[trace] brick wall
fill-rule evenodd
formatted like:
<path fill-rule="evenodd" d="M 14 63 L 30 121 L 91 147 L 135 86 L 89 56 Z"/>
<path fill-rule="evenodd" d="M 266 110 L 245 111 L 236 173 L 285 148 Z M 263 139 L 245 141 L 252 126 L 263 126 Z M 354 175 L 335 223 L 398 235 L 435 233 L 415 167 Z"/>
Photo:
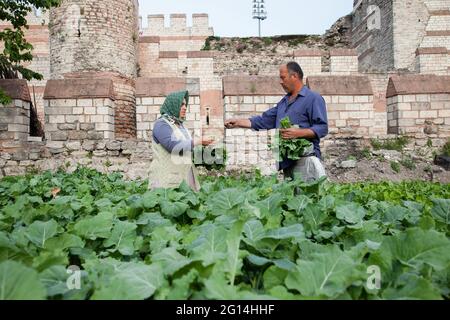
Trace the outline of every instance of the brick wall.
<path fill-rule="evenodd" d="M 312 90 L 317 92 L 323 96 L 327 105 L 330 138 L 336 137 L 353 136 L 367 137 L 372 136 L 375 132 L 375 117 L 373 105 L 373 93 L 371 84 L 369 78 L 364 76 L 317 76 L 308 78 L 307 84 Z"/>
<path fill-rule="evenodd" d="M 332 75 L 349 75 L 358 73 L 358 55 L 356 50 L 350 49 L 334 49 L 330 51 L 330 71 Z"/>
<path fill-rule="evenodd" d="M 444 47 L 439 48 L 421 48 L 417 49 L 416 54 L 416 71 L 423 74 L 429 74 L 446 75 L 448 72 L 448 50 Z"/>
<path fill-rule="evenodd" d="M 5 143 L 27 141 L 30 131 L 30 114 L 31 100 L 26 80 L 0 80 L 0 88 L 11 98 L 11 102 L 6 105 L 0 104 L 0 149 L 3 149 Z"/>
<path fill-rule="evenodd" d="M 388 113 L 388 127 L 389 133 L 409 135 L 419 140 L 431 138 L 435 146 L 442 145 L 450 135 L 450 76 L 418 75 L 392 76 L 389 82 L 387 95 Z"/>
<path fill-rule="evenodd" d="M 45 124 L 45 136 L 48 141 L 72 141 L 93 140 L 112 140 L 115 136 L 115 111 L 113 81 L 105 79 L 71 79 L 69 80 L 50 80 L 47 85 L 44 97 L 46 126 Z"/>
<path fill-rule="evenodd" d="M 301 66 L 306 79 L 309 76 L 318 75 L 322 73 L 322 58 L 325 54 L 325 52 L 321 50 L 315 49 L 310 49 L 306 50 L 298 50 L 294 52 L 294 60 Z"/>

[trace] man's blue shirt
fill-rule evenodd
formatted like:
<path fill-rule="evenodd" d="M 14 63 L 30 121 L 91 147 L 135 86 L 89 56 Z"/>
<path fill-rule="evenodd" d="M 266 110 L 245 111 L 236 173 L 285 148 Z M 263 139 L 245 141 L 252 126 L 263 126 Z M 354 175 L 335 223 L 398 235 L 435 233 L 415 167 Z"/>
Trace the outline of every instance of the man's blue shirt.
<path fill-rule="evenodd" d="M 298 96 L 289 104 L 290 94 L 286 95 L 276 106 L 268 110 L 261 115 L 250 118 L 252 129 L 259 131 L 280 128 L 280 122 L 284 117 L 289 116 L 291 123 L 295 124 L 304 129 L 311 129 L 316 135 L 315 139 L 310 140 L 314 145 L 315 155 L 321 160 L 320 139 L 324 137 L 328 134 L 328 123 L 326 105 L 325 101 L 321 95 L 312 91 L 304 85 Z M 280 170 L 285 169 L 295 164 L 295 160 L 285 159 L 279 165 Z"/>

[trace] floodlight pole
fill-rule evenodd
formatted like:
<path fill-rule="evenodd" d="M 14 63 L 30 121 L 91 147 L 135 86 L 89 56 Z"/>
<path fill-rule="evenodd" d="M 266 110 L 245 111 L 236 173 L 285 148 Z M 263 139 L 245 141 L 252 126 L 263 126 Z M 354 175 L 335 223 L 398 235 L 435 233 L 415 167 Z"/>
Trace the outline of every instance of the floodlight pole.
<path fill-rule="evenodd" d="M 267 11 L 265 7 L 265 1 L 263 0 L 253 0 L 253 19 L 258 19 L 258 34 L 260 38 L 261 36 L 261 21 L 267 19 Z"/>

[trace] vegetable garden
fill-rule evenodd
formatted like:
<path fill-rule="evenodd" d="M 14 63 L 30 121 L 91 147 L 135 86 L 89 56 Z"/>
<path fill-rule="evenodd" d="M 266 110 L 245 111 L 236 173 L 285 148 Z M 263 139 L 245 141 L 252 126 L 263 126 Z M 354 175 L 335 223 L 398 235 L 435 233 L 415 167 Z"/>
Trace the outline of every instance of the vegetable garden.
<path fill-rule="evenodd" d="M 125 182 L 119 174 L 104 175 L 86 168 L 80 168 L 72 174 L 62 172 L 5 178 L 0 181 L 0 299 L 450 299 L 450 186 L 423 182 L 336 184 L 324 180 L 309 184 L 296 181 L 278 181 L 276 177 L 263 177 L 257 172 L 253 176 L 204 178 L 201 193 L 193 193 L 184 183 L 177 189 L 148 191 L 146 182 Z M 75 273 L 67 269 L 80 271 L 74 288 L 67 285 Z"/>

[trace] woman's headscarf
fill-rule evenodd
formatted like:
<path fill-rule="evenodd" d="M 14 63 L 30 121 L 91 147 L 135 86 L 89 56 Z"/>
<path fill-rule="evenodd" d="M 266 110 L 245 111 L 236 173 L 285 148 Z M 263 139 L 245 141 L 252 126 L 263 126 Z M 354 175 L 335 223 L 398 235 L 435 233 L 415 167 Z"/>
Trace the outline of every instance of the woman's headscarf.
<path fill-rule="evenodd" d="M 180 118 L 180 112 L 183 100 L 186 100 L 186 108 L 188 105 L 189 99 L 189 95 L 188 91 L 177 91 L 179 92 L 174 92 L 168 95 L 165 100 L 160 110 L 161 116 L 174 121 L 178 123 L 183 123 L 184 120 Z"/>

